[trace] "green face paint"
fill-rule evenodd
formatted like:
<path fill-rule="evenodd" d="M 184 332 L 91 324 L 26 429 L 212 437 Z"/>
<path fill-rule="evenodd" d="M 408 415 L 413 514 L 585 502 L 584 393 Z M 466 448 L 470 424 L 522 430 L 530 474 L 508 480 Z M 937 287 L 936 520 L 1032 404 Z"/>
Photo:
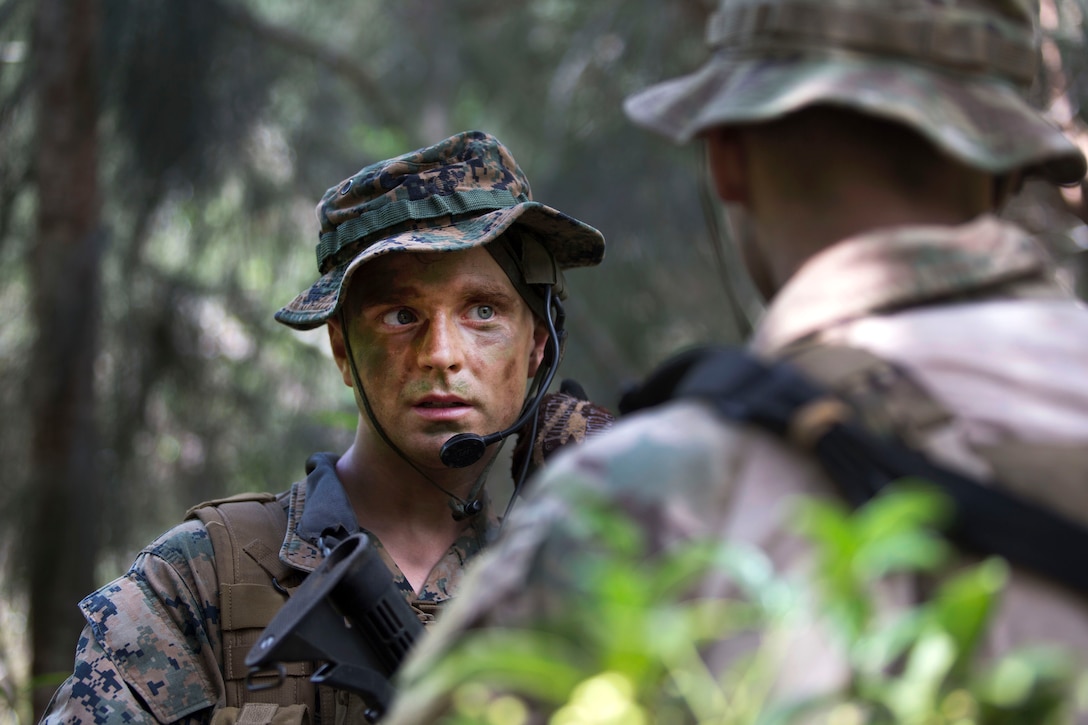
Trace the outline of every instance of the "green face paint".
<path fill-rule="evenodd" d="M 545 338 L 530 310 L 502 270 L 483 247 L 440 254 L 390 254 L 368 264 L 355 275 L 360 298 L 350 306 L 353 316 L 348 322 L 360 379 L 375 416 L 392 441 L 419 466 L 439 466 L 438 451 L 449 436 L 463 432 L 485 434 L 508 427 L 518 416 L 528 383 L 540 361 Z"/>

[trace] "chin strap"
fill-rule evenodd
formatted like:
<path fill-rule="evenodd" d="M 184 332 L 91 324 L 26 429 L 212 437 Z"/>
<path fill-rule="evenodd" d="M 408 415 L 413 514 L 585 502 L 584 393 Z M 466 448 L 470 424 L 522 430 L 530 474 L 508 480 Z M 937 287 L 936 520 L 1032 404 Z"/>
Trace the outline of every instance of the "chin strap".
<path fill-rule="evenodd" d="M 728 215 L 718 202 L 705 150 L 700 145 L 695 153 L 700 178 L 698 186 L 700 203 L 709 234 L 707 238 L 722 282 L 722 287 L 729 300 L 728 308 L 733 318 L 733 324 L 741 338 L 748 338 L 763 310 L 761 296 L 748 276 L 744 272 L 744 263 L 732 242 L 738 233 Z"/>

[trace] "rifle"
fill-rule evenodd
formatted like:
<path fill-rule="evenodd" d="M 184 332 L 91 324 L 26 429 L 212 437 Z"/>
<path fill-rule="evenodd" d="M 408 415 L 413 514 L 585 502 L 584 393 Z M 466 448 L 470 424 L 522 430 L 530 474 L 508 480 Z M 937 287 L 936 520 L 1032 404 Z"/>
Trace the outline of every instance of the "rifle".
<path fill-rule="evenodd" d="M 303 582 L 266 627 L 244 661 L 250 669 L 245 684 L 250 691 L 279 687 L 285 676 L 284 662 L 324 662 L 310 677 L 312 682 L 358 693 L 368 708 L 364 715 L 371 724 L 381 719 L 395 693 L 390 680 L 424 627 L 397 588 L 390 573 L 365 534 L 357 532 L 328 551 L 324 543 L 331 537 L 325 536 L 317 542 L 325 550 L 326 558 Z M 575 381 L 563 380 L 560 392 L 543 396 L 537 415 L 538 426 L 529 435 L 521 435 L 511 468 L 516 481 L 521 470 L 532 470 L 563 446 L 575 444 L 610 427 L 615 420 L 610 412 L 589 402 L 584 390 Z M 279 675 L 267 684 L 255 684 L 255 675 L 273 670 Z"/>
<path fill-rule="evenodd" d="M 424 628 L 396 586 L 390 572 L 364 533 L 357 533 L 340 542 L 298 588 L 264 630 L 244 661 L 248 667 L 247 688 L 256 690 L 279 686 L 285 674 L 284 662 L 318 661 L 323 663 L 310 677 L 314 683 L 357 692 L 368 707 L 364 714 L 368 722 L 378 722 L 395 694 L 390 679 Z M 253 684 L 253 675 L 271 670 L 278 672 L 279 678 L 266 685 Z"/>

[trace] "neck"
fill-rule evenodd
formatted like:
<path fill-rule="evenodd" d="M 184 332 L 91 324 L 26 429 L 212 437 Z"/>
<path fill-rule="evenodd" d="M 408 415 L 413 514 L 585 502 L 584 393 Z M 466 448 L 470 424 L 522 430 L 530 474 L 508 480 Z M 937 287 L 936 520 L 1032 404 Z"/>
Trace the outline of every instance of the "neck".
<path fill-rule="evenodd" d="M 477 478 L 486 472 L 486 461 L 469 468 L 453 470 L 416 469 L 388 446 L 361 420 L 354 444 L 338 460 L 336 469 L 360 526 L 377 537 L 386 552 L 416 592 L 422 591 L 435 565 L 448 555 L 449 547 L 477 521 L 473 518 L 454 520 L 447 495 L 437 485 L 462 498 L 467 497 Z M 493 453 L 484 458 L 491 460 Z"/>
<path fill-rule="evenodd" d="M 993 208 L 996 199 L 993 176 L 951 159 L 910 130 L 856 114 L 830 109 L 813 109 L 764 126 L 755 127 L 741 134 L 745 172 L 746 205 L 751 213 L 767 273 L 774 288 L 779 289 L 812 256 L 841 241 L 866 232 L 895 227 L 962 224 Z"/>
<path fill-rule="evenodd" d="M 924 200 L 908 199 L 878 187 L 862 184 L 852 189 L 842 189 L 840 199 L 849 201 L 841 204 L 825 200 L 815 205 L 792 199 L 782 199 L 759 212 L 755 221 L 757 233 L 768 260 L 773 283 L 779 290 L 809 259 L 841 241 L 872 231 L 905 226 L 946 226 L 966 223 L 976 216 L 942 204 L 927 204 Z"/>
<path fill-rule="evenodd" d="M 381 536 L 378 530 L 392 522 L 396 525 L 417 529 L 422 528 L 439 531 L 462 530 L 469 522 L 453 520 L 449 494 L 466 500 L 478 479 L 486 474 L 489 464 L 496 452 L 491 449 L 480 462 L 466 468 L 451 469 L 440 466 L 416 468 L 393 450 L 361 420 L 354 442 L 337 462 L 337 474 L 348 496 L 360 525 Z"/>

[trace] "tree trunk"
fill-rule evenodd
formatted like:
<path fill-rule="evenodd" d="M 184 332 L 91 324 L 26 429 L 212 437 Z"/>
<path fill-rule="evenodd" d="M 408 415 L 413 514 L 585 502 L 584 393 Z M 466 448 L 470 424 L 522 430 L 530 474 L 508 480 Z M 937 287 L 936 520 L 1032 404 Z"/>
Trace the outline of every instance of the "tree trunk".
<path fill-rule="evenodd" d="M 37 200 L 37 238 L 31 252 L 32 311 L 37 334 L 28 371 L 28 392 L 31 397 L 31 473 L 32 509 L 23 538 L 28 574 L 34 715 L 38 719 L 56 686 L 55 675 L 72 671 L 74 647 L 83 622 L 75 603 L 93 588 L 100 533 L 101 499 L 96 471 L 96 429 L 93 367 L 98 346 L 101 239 L 98 171 L 96 43 L 99 20 L 96 0 L 37 0 L 33 44 L 37 121 L 35 153 Z"/>

